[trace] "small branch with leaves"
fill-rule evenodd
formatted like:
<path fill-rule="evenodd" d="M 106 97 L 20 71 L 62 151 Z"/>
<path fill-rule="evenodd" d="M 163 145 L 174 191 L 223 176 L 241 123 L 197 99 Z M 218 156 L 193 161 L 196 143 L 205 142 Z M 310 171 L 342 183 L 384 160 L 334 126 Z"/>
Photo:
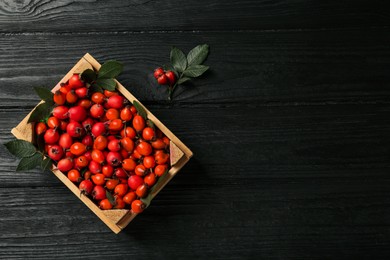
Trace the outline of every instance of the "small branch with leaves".
<path fill-rule="evenodd" d="M 170 54 L 170 60 L 171 64 L 166 65 L 161 68 L 157 68 L 154 72 L 154 76 L 157 80 L 158 84 L 168 86 L 168 99 L 172 101 L 173 93 L 177 86 L 202 75 L 209 69 L 209 66 L 203 65 L 209 54 L 209 46 L 206 44 L 202 44 L 197 46 L 190 51 L 186 56 L 183 51 L 182 51 L 176 47 L 172 47 Z"/>

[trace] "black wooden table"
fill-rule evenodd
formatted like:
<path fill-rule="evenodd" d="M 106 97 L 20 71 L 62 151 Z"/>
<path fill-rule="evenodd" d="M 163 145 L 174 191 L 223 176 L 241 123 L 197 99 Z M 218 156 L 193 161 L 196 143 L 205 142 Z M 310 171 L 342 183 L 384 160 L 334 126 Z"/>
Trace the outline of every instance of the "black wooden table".
<path fill-rule="evenodd" d="M 147 210 L 118 235 L 114 234 L 50 172 L 14 172 L 18 161 L 1 146 L 0 154 L 0 258 L 80 258 L 109 257 L 119 259 L 155 258 L 159 259 L 298 258 L 372 258 L 390 256 L 390 148 L 390 102 L 390 22 L 388 5 L 383 1 L 230 1 L 94 1 L 2 0 L 0 4 L 0 125 L 2 143 L 13 139 L 10 130 L 39 102 L 32 86 L 53 87 L 80 57 L 89 52 L 100 61 L 116 59 L 125 63 L 125 69 L 119 80 L 194 151 L 194 158 L 158 196 Z M 170 48 L 173 44 L 186 52 L 199 43 L 208 43 L 212 49 L 207 63 L 212 69 L 204 77 L 178 89 L 172 103 L 167 103 L 164 88 L 158 86 L 152 76 L 153 68 L 168 61 Z"/>

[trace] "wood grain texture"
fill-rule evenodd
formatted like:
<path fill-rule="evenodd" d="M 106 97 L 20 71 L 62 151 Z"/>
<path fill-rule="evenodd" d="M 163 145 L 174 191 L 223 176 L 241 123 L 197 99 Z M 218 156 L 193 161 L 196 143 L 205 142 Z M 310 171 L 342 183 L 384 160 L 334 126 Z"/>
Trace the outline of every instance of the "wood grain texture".
<path fill-rule="evenodd" d="M 172 45 L 177 45 L 187 52 L 198 43 L 207 42 L 211 47 L 211 54 L 206 64 L 211 66 L 211 71 L 204 76 L 185 86 L 178 88 L 175 94 L 176 102 L 187 103 L 234 102 L 247 103 L 306 104 L 378 102 L 388 102 L 390 95 L 388 84 L 390 77 L 387 68 L 390 64 L 390 28 L 374 28 L 372 29 L 296 32 L 239 33 L 196 33 L 108 34 L 90 35 L 86 34 L 66 35 L 12 35 L 0 38 L 0 44 L 4 51 L 0 53 L 0 59 L 4 62 L 0 63 L 0 106 L 34 106 L 38 100 L 31 86 L 44 85 L 50 88 L 55 85 L 72 66 L 77 59 L 88 51 L 101 62 L 108 59 L 121 60 L 125 65 L 124 73 L 119 77 L 119 81 L 141 100 L 147 102 L 166 102 L 167 98 L 166 88 L 158 86 L 152 75 L 153 69 L 169 61 L 169 50 Z"/>
<path fill-rule="evenodd" d="M 11 130 L 38 101 L 31 86 L 44 85 L 51 88 L 84 52 L 89 52 L 101 62 L 110 58 L 124 61 L 125 71 L 118 79 L 194 152 L 195 156 L 153 201 L 152 205 L 117 237 L 52 175 L 38 171 L 14 173 L 18 161 L 0 146 L 0 259 L 52 258 L 163 259 L 338 259 L 388 259 L 390 255 L 390 178 L 389 93 L 390 37 L 388 5 L 386 1 L 327 1 L 297 0 L 267 1 L 186 1 L 186 5 L 173 1 L 88 1 L 6 0 L 0 3 L 0 144 L 12 139 Z M 167 103 L 164 89 L 156 85 L 151 73 L 154 68 L 168 61 L 169 48 L 173 45 L 187 51 L 200 42 L 211 44 L 211 54 L 206 62 L 213 70 L 191 84 L 179 89 L 172 104 Z"/>
<path fill-rule="evenodd" d="M 374 0 L 368 2 L 363 0 L 353 1 L 326 1 L 321 3 L 313 0 L 300 0 L 260 1 L 256 0 L 236 1 L 204 0 L 200 1 L 190 0 L 183 3 L 172 0 L 165 1 L 149 0 L 111 1 L 83 0 L 79 1 L 69 0 L 22 0 L 18 1 L 4 0 L 0 2 L 0 32 L 65 32 L 134 31 L 150 31 L 161 30 L 165 31 L 180 30 L 190 31 L 197 30 L 215 31 L 220 30 L 230 31 L 235 30 L 314 29 L 355 27 L 355 28 L 390 25 L 390 19 L 386 1 Z"/>

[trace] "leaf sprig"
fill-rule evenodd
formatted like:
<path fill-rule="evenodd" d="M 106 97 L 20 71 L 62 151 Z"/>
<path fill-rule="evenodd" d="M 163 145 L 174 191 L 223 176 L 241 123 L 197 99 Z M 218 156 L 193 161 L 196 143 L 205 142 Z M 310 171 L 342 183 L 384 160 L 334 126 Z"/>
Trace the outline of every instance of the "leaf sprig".
<path fill-rule="evenodd" d="M 80 74 L 80 79 L 89 84 L 93 91 L 102 92 L 105 88 L 105 90 L 114 91 L 116 86 L 115 78 L 123 71 L 123 64 L 115 60 L 110 60 L 105 62 L 97 72 L 91 69 L 87 69 Z"/>
<path fill-rule="evenodd" d="M 171 64 L 165 67 L 173 70 L 177 77 L 176 83 L 168 88 L 169 100 L 172 100 L 172 96 L 174 91 L 177 86 L 202 75 L 209 69 L 209 66 L 203 64 L 207 58 L 209 54 L 209 45 L 203 44 L 195 47 L 191 50 L 189 52 L 186 57 L 183 51 L 182 51 L 176 47 L 172 47 L 170 54 L 170 60 Z"/>
<path fill-rule="evenodd" d="M 51 169 L 53 162 L 49 157 L 45 158 L 43 153 L 36 148 L 33 144 L 27 141 L 17 139 L 9 142 L 5 144 L 5 145 L 10 152 L 17 157 L 21 158 L 21 159 L 15 171 L 22 171 L 34 169 L 39 166 L 42 170 Z"/>

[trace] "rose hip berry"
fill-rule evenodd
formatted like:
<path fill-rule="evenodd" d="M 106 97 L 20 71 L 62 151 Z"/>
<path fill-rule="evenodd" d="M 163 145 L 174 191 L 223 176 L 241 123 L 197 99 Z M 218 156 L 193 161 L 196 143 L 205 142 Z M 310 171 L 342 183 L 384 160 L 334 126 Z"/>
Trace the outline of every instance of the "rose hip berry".
<path fill-rule="evenodd" d="M 94 187 L 93 183 L 89 180 L 84 180 L 80 182 L 79 187 L 80 190 L 82 194 L 89 195 L 92 193 Z"/>
<path fill-rule="evenodd" d="M 165 74 L 165 75 L 168 79 L 169 85 L 171 85 L 171 86 L 175 84 L 176 80 L 176 76 L 174 72 L 170 71 L 167 71 Z"/>
<path fill-rule="evenodd" d="M 64 153 L 64 152 L 61 146 L 57 145 L 52 145 L 49 149 L 48 153 L 49 157 L 55 161 L 58 161 L 63 157 Z"/>
<path fill-rule="evenodd" d="M 71 89 L 74 89 L 79 88 L 84 86 L 84 82 L 82 81 L 81 80 L 79 74 L 74 74 L 69 80 L 68 84 Z"/>
<path fill-rule="evenodd" d="M 73 107 L 71 107 L 68 111 L 70 120 L 77 121 L 77 122 L 81 122 L 86 119 L 87 115 L 87 113 L 83 106 L 75 106 Z"/>
<path fill-rule="evenodd" d="M 158 67 L 160 68 L 155 69 L 154 74 L 155 79 L 157 79 L 166 72 L 162 69 L 164 68 Z"/>
<path fill-rule="evenodd" d="M 146 205 L 140 200 L 134 200 L 131 204 L 131 208 L 134 213 L 139 213 L 143 212 L 143 211 L 146 207 Z"/>
<path fill-rule="evenodd" d="M 46 144 L 52 144 L 56 143 L 59 139 L 59 134 L 57 130 L 55 129 L 49 129 L 45 132 L 44 136 L 44 140 Z"/>
<path fill-rule="evenodd" d="M 138 187 L 144 183 L 143 178 L 137 175 L 133 175 L 128 178 L 128 185 L 131 189 L 135 191 Z"/>
<path fill-rule="evenodd" d="M 166 85 L 170 82 L 169 81 L 168 77 L 164 74 L 160 76 L 157 80 L 159 85 Z"/>
<path fill-rule="evenodd" d="M 64 106 L 58 106 L 54 108 L 52 112 L 54 117 L 59 118 L 57 119 L 63 120 L 68 118 L 68 109 L 69 111 L 68 107 Z"/>

